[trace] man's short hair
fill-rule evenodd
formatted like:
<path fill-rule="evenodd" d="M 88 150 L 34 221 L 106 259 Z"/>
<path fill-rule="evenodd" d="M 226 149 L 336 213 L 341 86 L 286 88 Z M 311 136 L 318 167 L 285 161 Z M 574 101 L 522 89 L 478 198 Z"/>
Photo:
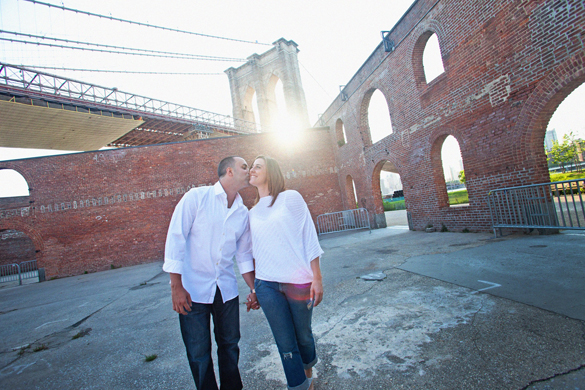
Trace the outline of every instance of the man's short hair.
<path fill-rule="evenodd" d="M 238 156 L 230 156 L 221 160 L 218 166 L 218 177 L 220 178 L 224 176 L 227 172 L 227 168 L 230 167 L 235 170 L 235 158 Z"/>

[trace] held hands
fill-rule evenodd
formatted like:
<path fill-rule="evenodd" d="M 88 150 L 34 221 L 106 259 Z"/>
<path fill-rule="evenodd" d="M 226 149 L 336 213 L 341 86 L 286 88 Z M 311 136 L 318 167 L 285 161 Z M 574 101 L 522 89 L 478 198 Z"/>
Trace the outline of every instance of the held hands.
<path fill-rule="evenodd" d="M 252 293 L 248 294 L 246 302 L 247 311 L 248 313 L 251 309 L 253 310 L 257 310 L 261 307 L 260 306 L 255 293 L 251 292 Z"/>
<path fill-rule="evenodd" d="M 313 307 L 315 307 L 319 305 L 323 298 L 323 292 L 322 279 L 320 278 L 314 278 L 314 279 L 311 285 L 310 294 L 310 298 L 314 303 L 313 302 Z"/>

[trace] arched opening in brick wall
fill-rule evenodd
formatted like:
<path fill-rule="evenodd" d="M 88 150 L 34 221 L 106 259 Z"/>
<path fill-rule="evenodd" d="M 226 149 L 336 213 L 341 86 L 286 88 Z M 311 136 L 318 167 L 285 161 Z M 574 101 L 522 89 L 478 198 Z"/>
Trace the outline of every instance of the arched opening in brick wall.
<path fill-rule="evenodd" d="M 412 62 L 413 64 L 414 77 L 417 85 L 422 86 L 426 85 L 439 76 L 445 71 L 441 53 L 439 40 L 437 35 L 432 31 L 427 31 L 421 35 L 414 46 Z"/>
<path fill-rule="evenodd" d="M 366 104 L 367 120 L 364 124 L 366 126 L 368 135 L 365 143 L 368 145 L 373 144 L 379 141 L 392 133 L 392 123 L 388 104 L 385 96 L 379 89 L 372 90 L 365 98 L 364 103 Z"/>
<path fill-rule="evenodd" d="M 346 180 L 345 191 L 346 189 L 346 198 L 348 203 L 346 206 L 347 209 L 351 209 L 360 208 L 357 204 L 357 200 L 358 198 L 356 189 L 354 181 L 351 175 L 347 175 Z"/>
<path fill-rule="evenodd" d="M 441 55 L 440 46 L 437 34 L 432 34 L 427 41 L 424 49 L 422 58 L 423 66 L 426 81 L 427 85 L 429 83 L 443 73 L 444 73 L 444 68 L 442 59 Z"/>
<path fill-rule="evenodd" d="M 454 135 L 442 134 L 434 141 L 431 147 L 431 162 L 433 182 L 434 184 L 433 190 L 438 200 L 439 207 L 447 207 L 451 206 L 449 198 L 449 191 L 467 191 L 463 188 L 454 188 L 454 183 L 449 181 L 455 176 L 458 176 L 460 171 L 465 169 L 459 169 L 459 167 L 463 168 L 463 161 L 459 147 L 459 143 Z M 466 194 L 459 195 L 458 199 L 464 198 Z M 456 204 L 459 205 L 468 205 L 468 202 Z M 452 205 L 455 206 L 455 201 Z"/>
<path fill-rule="evenodd" d="M 337 119 L 335 128 L 336 134 L 336 140 L 339 147 L 343 146 L 347 143 L 347 139 L 345 129 L 345 127 L 343 122 L 341 118 Z"/>
<path fill-rule="evenodd" d="M 566 172 L 578 170 L 585 171 L 585 112 L 583 109 L 583 103 L 585 100 L 585 83 L 583 83 L 569 94 L 558 106 L 549 120 L 546 132 L 544 145 L 547 155 L 552 151 L 555 141 L 560 145 L 567 143 L 574 146 L 574 161 L 560 161 L 553 158 L 548 159 L 548 167 L 550 172 L 560 173 L 564 170 Z"/>
<path fill-rule="evenodd" d="M 441 149 L 441 156 L 445 185 L 448 195 L 448 202 L 450 206 L 468 205 L 470 203 L 465 200 L 467 192 L 464 182 L 464 168 L 462 155 L 460 149 L 459 143 L 455 137 L 450 135 L 444 139 Z"/>
<path fill-rule="evenodd" d="M 258 124 L 260 124 L 259 113 L 258 108 L 257 95 L 255 89 L 249 86 L 247 89 L 243 102 L 243 116 L 244 120 Z"/>
<path fill-rule="evenodd" d="M 25 232 L 15 229 L 5 229 L 0 231 L 0 265 L 14 264 L 14 263 L 18 264 L 22 262 L 36 259 L 37 251 L 33 241 Z"/>
<path fill-rule="evenodd" d="M 397 167 L 391 161 L 383 160 L 376 164 L 372 177 L 372 185 L 373 189 L 375 210 L 376 214 L 385 214 L 386 222 L 386 226 L 407 225 L 406 209 L 403 186 L 401 180 Z"/>
<path fill-rule="evenodd" d="M 26 197 L 30 195 L 29 188 L 28 184 L 25 178 L 18 172 L 12 169 L 0 169 L 0 198 Z"/>
<path fill-rule="evenodd" d="M 518 126 L 523 132 L 521 143 L 523 149 L 524 163 L 534 168 L 534 174 L 532 178 L 532 183 L 540 183 L 547 182 L 550 178 L 544 144 L 546 131 L 552 120 L 553 115 L 565 100 L 573 100 L 570 96 L 575 90 L 578 97 L 580 93 L 579 87 L 585 83 L 585 53 L 581 52 L 563 62 L 551 72 L 539 83 L 526 102 L 519 116 Z M 569 114 L 570 119 L 577 118 L 582 109 L 582 101 L 575 110 Z M 553 126 L 559 126 L 553 122 Z"/>

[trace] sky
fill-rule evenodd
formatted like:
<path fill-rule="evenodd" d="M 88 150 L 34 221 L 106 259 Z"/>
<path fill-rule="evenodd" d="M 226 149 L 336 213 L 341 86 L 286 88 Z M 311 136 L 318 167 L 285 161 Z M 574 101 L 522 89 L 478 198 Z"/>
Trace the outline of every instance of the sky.
<path fill-rule="evenodd" d="M 48 7 L 23 0 L 0 0 L 0 38 L 34 41 L 36 39 L 6 33 L 11 32 L 133 48 L 244 59 L 255 53 L 261 54 L 272 47 L 271 43 L 281 38 L 295 41 L 300 51 L 298 55 L 302 82 L 306 97 L 310 123 L 314 124 L 339 93 L 339 86 L 347 83 L 381 41 L 380 31 L 391 29 L 412 4 L 413 0 L 364 0 L 360 1 L 300 0 L 294 2 L 271 0 L 162 1 L 156 0 L 60 0 L 45 0 L 45 2 L 94 13 L 149 24 L 226 38 L 218 39 L 148 28 Z M 191 60 L 100 53 L 18 43 L 0 40 L 0 61 L 15 65 L 56 67 L 61 69 L 38 69 L 50 73 L 106 87 L 115 87 L 122 91 L 218 113 L 233 115 L 228 78 L 223 72 L 230 67 L 238 67 L 245 62 Z M 0 148 L 0 161 L 58 152 Z M 107 70 L 169 73 L 204 73 L 208 75 L 100 73 L 90 70 Z M 560 139 L 566 126 L 562 119 L 554 124 Z M 572 128 L 585 137 L 582 117 Z M 66 45 L 70 43 L 42 40 L 47 43 Z M 62 68 L 87 69 L 83 72 L 66 70 Z M 576 105 L 583 102 L 584 90 L 582 96 Z M 244 43 L 237 40 L 262 43 Z"/>

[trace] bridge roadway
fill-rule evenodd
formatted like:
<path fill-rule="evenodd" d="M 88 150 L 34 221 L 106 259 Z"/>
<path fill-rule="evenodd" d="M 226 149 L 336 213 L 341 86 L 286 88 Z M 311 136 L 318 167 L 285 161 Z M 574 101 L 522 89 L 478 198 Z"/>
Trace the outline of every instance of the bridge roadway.
<path fill-rule="evenodd" d="M 585 234 L 566 234 L 542 236 L 517 235 L 494 239 L 491 234 L 413 232 L 400 225 L 391 228 L 326 235 L 322 240 L 325 299 L 314 311 L 313 325 L 320 360 L 315 367 L 317 389 L 446 389 L 584 389 L 585 380 L 585 295 L 582 288 L 585 277 Z M 160 262 L 20 286 L 6 286 L 0 289 L 0 384 L 6 389 L 194 389 L 181 339 L 177 316 L 171 309 L 169 278 Z M 240 310 L 242 332 L 240 365 L 245 390 L 285 389 L 284 374 L 263 312 Z M 382 272 L 383 281 L 365 281 L 359 276 Z M 243 303 L 248 289 L 239 277 L 240 299 Z M 156 355 L 156 360 L 145 362 L 148 355 Z"/>
<path fill-rule="evenodd" d="M 0 127 L 0 146 L 9 147 L 55 149 L 83 151 L 98 149 L 105 146 L 119 147 L 157 144 L 203 138 L 255 133 L 259 131 L 256 124 L 219 114 L 162 101 L 70 79 L 26 68 L 0 63 L 0 116 L 2 120 Z"/>

